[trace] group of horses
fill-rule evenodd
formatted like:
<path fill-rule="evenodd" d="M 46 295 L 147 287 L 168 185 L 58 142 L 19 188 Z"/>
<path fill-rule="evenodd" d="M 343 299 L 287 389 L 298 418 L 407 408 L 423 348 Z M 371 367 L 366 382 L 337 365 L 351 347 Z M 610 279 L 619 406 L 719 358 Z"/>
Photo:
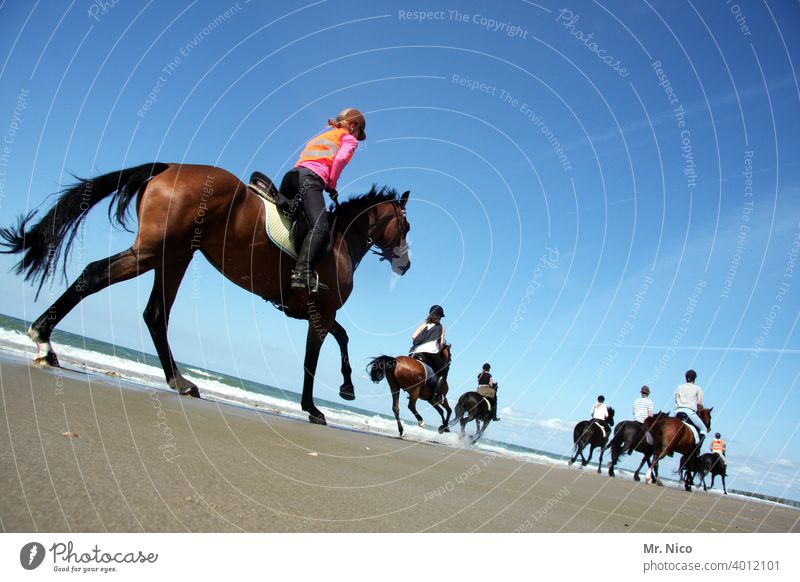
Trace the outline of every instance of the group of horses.
<path fill-rule="evenodd" d="M 50 208 L 39 220 L 35 211 L 21 217 L 15 226 L 0 229 L 0 253 L 22 255 L 15 270 L 40 289 L 60 271 L 65 275 L 70 249 L 91 209 L 103 201 L 109 201 L 109 219 L 125 229 L 130 208 L 134 202 L 139 227 L 131 247 L 115 255 L 90 263 L 64 293 L 33 322 L 27 332 L 38 348 L 34 363 L 58 367 L 60 362 L 50 340 L 54 328 L 83 299 L 111 285 L 154 271 L 153 289 L 143 315 L 165 375 L 166 383 L 179 394 L 200 397 L 199 388 L 179 372 L 167 338 L 170 311 L 192 256 L 199 251 L 225 278 L 274 304 L 289 317 L 308 321 L 301 406 L 312 423 L 326 425 L 325 415 L 315 406 L 313 395 L 314 381 L 321 346 L 329 333 L 340 346 L 342 383 L 338 394 L 347 401 L 355 398 L 348 348 L 349 337 L 335 316 L 353 291 L 355 269 L 370 250 L 389 262 L 395 274 L 404 275 L 410 267 L 406 237 L 411 227 L 405 211 L 410 192 L 399 194 L 387 186 L 336 204 L 330 222 L 333 226 L 328 253 L 317 261 L 316 269 L 329 288 L 314 294 L 290 289 L 290 274 L 295 262 L 267 237 L 265 202 L 234 175 L 219 167 L 185 164 L 149 163 L 78 181 L 60 192 Z M 375 382 L 386 376 L 392 390 L 393 408 L 401 437 L 404 431 L 399 418 L 399 392 L 404 389 L 409 395 L 409 407 L 421 427 L 425 424 L 415 407 L 417 399 L 432 400 L 422 364 L 413 358 L 383 356 L 373 361 L 370 374 Z M 474 419 L 478 424 L 477 441 L 492 417 L 486 400 L 467 392 L 456 405 L 456 417 L 463 426 Z M 430 402 L 443 418 L 440 433 L 449 430 L 451 412 L 444 385 L 442 403 Z M 240 331 L 246 337 L 255 333 L 246 327 Z"/>
<path fill-rule="evenodd" d="M 666 456 L 681 455 L 677 472 L 687 491 L 691 491 L 694 484 L 695 476 L 699 476 L 704 490 L 708 489 L 705 482 L 706 475 L 711 475 L 711 488 L 713 488 L 715 477 L 720 475 L 725 495 L 727 491 L 725 482 L 726 470 L 724 461 L 715 453 L 698 454 L 694 433 L 682 418 L 674 417 L 664 412 L 658 412 L 641 423 L 631 420 L 621 422 L 615 427 L 612 435 L 593 420 L 580 421 L 573 430 L 574 452 L 568 463 L 572 465 L 580 455 L 584 467 L 590 462 L 595 448 L 601 449 L 597 472 L 601 474 L 603 454 L 606 448 L 610 448 L 611 460 L 608 466 L 608 476 L 615 477 L 614 468 L 623 454 L 642 453 L 642 459 L 633 475 L 634 481 L 640 481 L 640 472 L 645 463 L 649 465 L 646 480 L 662 485 L 658 475 L 659 462 Z M 710 429 L 712 408 L 699 407 L 698 415 L 706 427 Z M 614 426 L 614 410 L 609 406 L 608 427 Z M 588 445 L 590 449 L 588 458 L 583 457 L 583 449 Z M 647 439 L 648 431 L 651 438 Z"/>

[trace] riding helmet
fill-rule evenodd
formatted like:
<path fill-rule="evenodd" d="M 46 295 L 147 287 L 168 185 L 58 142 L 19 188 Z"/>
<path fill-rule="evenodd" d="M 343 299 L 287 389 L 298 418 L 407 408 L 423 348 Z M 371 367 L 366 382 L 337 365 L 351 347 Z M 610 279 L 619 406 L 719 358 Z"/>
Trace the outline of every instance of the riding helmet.
<path fill-rule="evenodd" d="M 719 439 L 721 436 L 719 432 L 715 433 L 715 438 Z"/>
<path fill-rule="evenodd" d="M 488 371 L 489 371 L 491 367 L 489 363 L 484 363 L 482 367 L 483 370 Z"/>
<path fill-rule="evenodd" d="M 641 394 L 647 396 L 650 394 L 650 390 L 648 386 L 646 385 L 644 385 L 641 389 Z"/>
<path fill-rule="evenodd" d="M 605 398 L 603 395 L 599 395 L 597 398 L 598 402 L 604 403 Z"/>
<path fill-rule="evenodd" d="M 445 317 L 444 311 L 442 307 L 439 305 L 434 305 L 430 307 L 429 311 L 429 315 L 437 315 L 442 318 Z"/>
<path fill-rule="evenodd" d="M 688 382 L 692 382 L 696 380 L 697 375 L 695 371 L 693 370 L 688 370 L 685 375 L 685 377 Z"/>
<path fill-rule="evenodd" d="M 366 139 L 365 130 L 366 123 L 363 114 L 358 110 L 354 108 L 346 108 L 339 113 L 336 119 L 337 122 L 344 121 L 352 122 L 358 125 L 359 131 L 357 135 L 355 136 L 358 141 L 363 141 Z"/>

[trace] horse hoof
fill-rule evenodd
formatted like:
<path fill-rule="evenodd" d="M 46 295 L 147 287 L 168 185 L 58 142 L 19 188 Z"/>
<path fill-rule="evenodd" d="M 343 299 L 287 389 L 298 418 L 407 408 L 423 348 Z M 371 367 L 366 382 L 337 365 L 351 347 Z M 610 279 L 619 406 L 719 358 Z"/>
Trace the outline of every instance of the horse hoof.
<path fill-rule="evenodd" d="M 355 400 L 356 397 L 354 392 L 354 388 L 352 384 L 343 384 L 340 388 L 339 394 L 342 399 L 349 401 Z"/>
<path fill-rule="evenodd" d="M 58 358 L 54 352 L 49 352 L 48 354 L 40 356 L 36 356 L 33 361 L 33 365 L 41 367 L 52 367 L 59 368 L 61 367 Z"/>
<path fill-rule="evenodd" d="M 568 466 L 572 466 L 574 462 L 573 460 L 569 460 L 568 462 Z"/>
<path fill-rule="evenodd" d="M 420 428 L 425 428 L 426 426 L 425 422 L 424 421 L 421 421 L 417 423 Z"/>
<path fill-rule="evenodd" d="M 189 388 L 180 392 L 180 395 L 193 397 L 194 398 L 200 398 L 200 395 L 199 390 L 197 386 L 193 386 Z"/>
<path fill-rule="evenodd" d="M 319 415 L 317 415 L 309 414 L 309 421 L 313 424 L 321 425 L 326 426 L 327 424 L 326 420 L 323 414 L 319 412 Z"/>
<path fill-rule="evenodd" d="M 635 482 L 636 481 L 640 481 L 640 478 L 638 474 L 635 474 L 633 478 Z"/>

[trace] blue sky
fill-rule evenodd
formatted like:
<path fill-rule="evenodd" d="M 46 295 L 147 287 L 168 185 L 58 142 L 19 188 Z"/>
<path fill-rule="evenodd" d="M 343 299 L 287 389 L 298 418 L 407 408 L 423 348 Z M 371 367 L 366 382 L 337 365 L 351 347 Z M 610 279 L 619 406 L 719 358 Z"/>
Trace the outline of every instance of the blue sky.
<path fill-rule="evenodd" d="M 358 268 L 355 291 L 338 318 L 350 332 L 354 368 L 378 353 L 405 354 L 411 333 L 433 303 L 443 304 L 455 358 L 450 377 L 454 393 L 470 389 L 482 362 L 490 361 L 501 388 L 502 423 L 492 427 L 492 437 L 561 453 L 569 451 L 572 424 L 585 417 L 599 392 L 625 419 L 642 383 L 650 384 L 657 409 L 671 409 L 672 395 L 687 368 L 697 369 L 717 429 L 728 440 L 734 487 L 800 498 L 798 440 L 798 335 L 800 215 L 797 121 L 800 97 L 794 64 L 799 62 L 800 10 L 796 3 L 581 2 L 570 5 L 526 2 L 391 3 L 379 2 L 254 3 L 232 2 L 5 3 L 0 8 L 0 215 L 6 225 L 72 179 L 152 161 L 217 164 L 244 178 L 257 168 L 279 179 L 294 161 L 299 147 L 342 107 L 356 106 L 366 113 L 368 138 L 339 181 L 342 194 L 365 192 L 374 181 L 412 192 L 409 208 L 413 269 L 397 280 L 384 263 L 369 258 Z M 170 337 L 177 359 L 299 391 L 305 327 L 225 281 L 198 256 L 190 268 L 172 315 Z M 149 274 L 89 298 L 62 323 L 63 329 L 153 352 L 141 315 L 152 285 Z M 68 270 L 74 277 L 87 262 L 128 248 L 132 235 L 112 229 L 103 211 L 94 213 Z M 15 259 L 1 256 L 2 312 L 31 319 L 64 289 L 59 282 L 39 298 L 9 271 Z M 324 347 L 316 394 L 333 399 L 338 391 L 338 351 L 332 341 Z M 356 405 L 388 414 L 388 389 L 359 374 Z"/>

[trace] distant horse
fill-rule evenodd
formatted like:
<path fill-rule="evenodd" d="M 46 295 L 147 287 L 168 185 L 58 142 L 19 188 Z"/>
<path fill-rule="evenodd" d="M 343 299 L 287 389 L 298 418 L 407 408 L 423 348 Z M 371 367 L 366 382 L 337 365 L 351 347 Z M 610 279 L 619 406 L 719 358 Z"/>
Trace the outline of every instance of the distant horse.
<path fill-rule="evenodd" d="M 717 453 L 705 453 L 699 457 L 697 473 L 699 474 L 705 492 L 710 488 L 713 489 L 715 476 L 720 476 L 722 482 L 724 494 L 728 495 L 725 481 L 727 465 Z M 706 487 L 705 478 L 710 472 L 711 476 L 711 482 L 710 486 Z"/>
<path fill-rule="evenodd" d="M 646 462 L 650 468 L 653 451 L 653 446 L 647 443 L 646 433 L 641 422 L 631 421 L 623 421 L 616 426 L 614 430 L 614 435 L 609 443 L 609 447 L 611 451 L 611 461 L 608 467 L 608 473 L 610 477 L 615 477 L 614 468 L 621 456 L 626 453 L 630 455 L 635 451 L 643 454 L 643 458 L 636 470 L 633 477 L 634 481 L 640 481 L 639 473 Z M 659 412 L 655 414 L 669 416 L 669 413 Z"/>
<path fill-rule="evenodd" d="M 582 466 L 586 466 L 591 460 L 595 448 L 600 448 L 600 455 L 597 472 L 601 472 L 603 454 L 609 439 L 609 435 L 607 431 L 605 435 L 601 429 L 594 420 L 587 420 L 577 423 L 573 431 L 574 443 L 574 455 L 568 462 L 569 465 L 573 465 L 579 454 L 582 460 Z M 609 427 L 614 426 L 614 409 L 608 406 L 608 417 L 606 421 Z M 588 458 L 585 458 L 582 451 L 587 444 L 591 446 Z"/>
<path fill-rule="evenodd" d="M 439 404 L 434 404 L 431 400 L 433 396 L 432 390 L 427 386 L 425 366 L 418 360 L 408 356 L 400 356 L 394 357 L 383 355 L 372 359 L 368 365 L 368 370 L 371 380 L 376 383 L 386 378 L 390 388 L 393 402 L 392 407 L 397 423 L 400 436 L 404 434 L 403 426 L 399 416 L 399 398 L 400 390 L 404 390 L 408 393 L 409 401 L 408 407 L 417 420 L 419 426 L 425 428 L 425 421 L 416 409 L 416 403 L 419 398 L 429 402 L 440 415 L 442 422 L 438 429 L 439 433 L 449 432 L 449 422 L 452 410 L 447 400 L 448 386 L 446 379 L 442 384 L 440 395 L 442 399 Z M 440 353 L 448 367 L 451 360 L 451 344 L 446 344 Z M 447 412 L 446 418 L 443 409 Z"/>
<path fill-rule="evenodd" d="M 657 474 L 659 461 L 667 455 L 671 456 L 676 452 L 684 455 L 685 460 L 694 455 L 697 444 L 691 429 L 684 424 L 679 418 L 660 416 L 646 419 L 644 423 L 645 429 L 650 431 L 654 441 L 654 461 L 647 473 L 646 482 L 651 482 L 653 473 Z M 683 462 L 679 466 L 679 473 L 687 477 L 683 479 L 686 491 L 691 491 L 692 481 L 694 470 L 689 466 L 685 472 Z M 706 428 L 710 428 L 712 408 L 699 408 L 697 413 Z M 656 477 L 655 482 L 660 485 L 660 481 Z"/>
<path fill-rule="evenodd" d="M 470 391 L 462 395 L 457 402 L 455 409 L 455 415 L 453 423 L 460 422 L 462 439 L 465 434 L 465 426 L 470 422 L 475 421 L 477 430 L 470 440 L 472 444 L 477 442 L 493 419 L 494 415 L 488 399 L 475 391 Z"/>
<path fill-rule="evenodd" d="M 169 315 L 181 281 L 197 249 L 226 278 L 246 290 L 270 301 L 291 317 L 308 321 L 301 406 L 313 423 L 325 424 L 325 418 L 313 402 L 313 384 L 321 346 L 330 332 L 341 348 L 343 382 L 339 395 L 348 400 L 355 399 L 347 350 L 348 334 L 336 320 L 336 313 L 353 291 L 353 271 L 374 245 L 384 259 L 391 260 L 393 270 L 402 276 L 410 266 L 406 238 L 410 227 L 405 213 L 408 191 L 400 197 L 392 190 L 375 190 L 342 203 L 335 212 L 332 250 L 316 263 L 320 277 L 330 288 L 313 296 L 290 289 L 290 275 L 295 262 L 278 248 L 265 233 L 265 203 L 230 172 L 210 166 L 150 163 L 79 181 L 62 192 L 48 212 L 33 226 L 34 212 L 20 218 L 18 226 L 0 229 L 4 253 L 24 253 L 15 270 L 40 287 L 58 271 L 62 256 L 64 273 L 70 247 L 90 209 L 105 199 L 110 199 L 109 217 L 124 227 L 127 213 L 134 200 L 139 226 L 133 246 L 121 253 L 90 263 L 79 277 L 29 328 L 28 334 L 39 348 L 34 362 L 58 367 L 58 359 L 49 339 L 54 328 L 82 299 L 116 283 L 155 271 L 153 290 L 143 315 L 158 354 L 168 385 L 179 393 L 200 397 L 197 386 L 182 376 L 174 360 L 167 338 Z M 240 335 L 255 340 L 255 321 L 236 330 Z"/>

